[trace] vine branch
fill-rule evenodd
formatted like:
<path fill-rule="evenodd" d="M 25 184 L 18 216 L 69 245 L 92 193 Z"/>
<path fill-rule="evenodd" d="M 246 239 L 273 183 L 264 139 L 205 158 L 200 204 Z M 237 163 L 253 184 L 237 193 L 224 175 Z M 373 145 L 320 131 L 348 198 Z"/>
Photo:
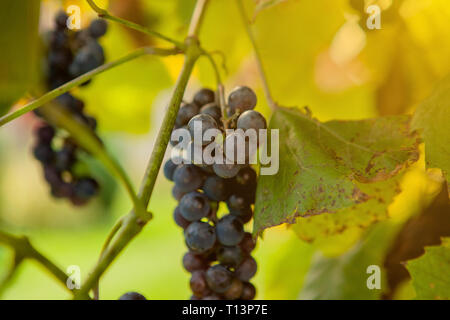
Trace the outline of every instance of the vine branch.
<path fill-rule="evenodd" d="M 51 261 L 42 254 L 36 249 L 34 247 L 26 237 L 21 237 L 12 235 L 6 232 L 0 230 L 0 242 L 13 248 L 15 255 L 15 261 L 7 276 L 2 284 L 5 285 L 12 276 L 15 270 L 22 260 L 27 258 L 32 259 L 36 261 L 42 265 L 48 271 L 68 290 L 73 293 L 67 286 L 67 281 L 68 277 L 64 271 L 63 271 Z"/>
<path fill-rule="evenodd" d="M 98 15 L 101 18 L 113 21 L 123 25 L 130 28 L 146 34 L 152 36 L 156 37 L 171 43 L 175 45 L 178 49 L 185 50 L 185 44 L 176 40 L 170 38 L 158 32 L 152 30 L 148 28 L 132 22 L 112 15 L 106 10 L 101 8 L 97 6 L 93 0 L 86 0 L 90 6 Z"/>

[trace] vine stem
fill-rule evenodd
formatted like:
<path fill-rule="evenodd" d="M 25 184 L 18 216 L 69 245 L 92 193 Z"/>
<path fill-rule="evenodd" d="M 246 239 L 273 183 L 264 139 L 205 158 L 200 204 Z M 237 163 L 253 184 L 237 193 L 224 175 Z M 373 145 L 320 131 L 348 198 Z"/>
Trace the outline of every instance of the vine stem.
<path fill-rule="evenodd" d="M 257 68 L 259 72 L 262 81 L 263 89 L 267 102 L 269 106 L 273 111 L 278 108 L 277 104 L 273 99 L 265 71 L 264 66 L 262 62 L 262 58 L 259 50 L 254 36 L 250 26 L 249 20 L 246 14 L 245 8 L 243 4 L 242 0 L 235 0 L 238 7 L 246 32 L 251 43 L 253 48 L 256 60 Z"/>
<path fill-rule="evenodd" d="M 143 47 L 124 56 L 114 61 L 107 63 L 84 74 L 64 84 L 59 87 L 48 92 L 39 98 L 34 100 L 21 108 L 0 118 L 0 127 L 21 116 L 28 112 L 36 109 L 48 102 L 67 92 L 73 88 L 78 86 L 97 75 L 105 71 L 147 54 L 165 56 L 182 53 L 179 49 L 164 49 L 149 47 Z"/>
<path fill-rule="evenodd" d="M 209 0 L 198 0 L 192 17 L 188 36 L 186 40 L 185 60 L 180 74 L 178 78 L 170 101 L 160 129 L 144 176 L 139 195 L 139 199 L 144 207 L 147 209 L 156 180 L 170 137 L 181 102 L 189 79 L 196 62 L 202 53 L 199 43 L 197 39 L 206 5 Z M 100 278 L 109 266 L 134 237 L 138 234 L 146 224 L 152 217 L 152 215 L 140 216 L 133 210 L 127 215 L 123 217 L 122 224 L 120 228 L 116 230 L 117 234 L 101 255 L 96 265 L 80 289 L 75 294 L 75 299 L 84 299 L 89 298 L 89 292 L 97 285 Z"/>
<path fill-rule="evenodd" d="M 171 43 L 175 45 L 178 49 L 185 50 L 185 44 L 179 41 L 170 38 L 160 33 L 140 25 L 124 19 L 111 15 L 108 11 L 97 6 L 93 0 L 87 0 L 88 3 L 93 10 L 97 13 L 99 17 L 116 22 L 130 28 L 146 34 L 152 36 L 156 37 Z"/>
<path fill-rule="evenodd" d="M 14 249 L 15 253 L 15 264 L 9 273 L 8 277 L 12 276 L 11 272 L 15 269 L 22 259 L 28 258 L 36 261 L 39 263 L 46 269 L 68 290 L 73 293 L 67 286 L 67 281 L 68 277 L 64 271 L 63 271 L 50 260 L 47 258 L 36 249 L 34 247 L 26 237 L 21 237 L 12 235 L 6 232 L 0 230 L 0 243 L 6 244 Z"/>

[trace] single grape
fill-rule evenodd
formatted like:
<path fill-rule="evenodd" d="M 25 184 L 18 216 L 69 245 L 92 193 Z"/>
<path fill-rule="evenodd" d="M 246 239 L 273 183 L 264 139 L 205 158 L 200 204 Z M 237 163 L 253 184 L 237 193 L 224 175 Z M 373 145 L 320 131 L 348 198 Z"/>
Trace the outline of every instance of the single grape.
<path fill-rule="evenodd" d="M 174 185 L 172 189 L 172 194 L 174 198 L 178 201 L 180 201 L 182 197 L 187 193 L 185 192 L 184 192 L 176 185 Z"/>
<path fill-rule="evenodd" d="M 128 292 L 124 294 L 117 300 L 147 300 L 142 294 L 135 292 Z"/>
<path fill-rule="evenodd" d="M 226 246 L 232 246 L 236 245 L 240 243 L 244 236 L 243 224 L 239 219 L 229 213 L 219 220 L 216 226 L 217 238 L 220 243 Z"/>
<path fill-rule="evenodd" d="M 96 41 L 92 40 L 87 45 L 82 47 L 76 54 L 69 68 L 69 72 L 73 77 L 77 77 L 96 68 L 100 66 L 105 62 L 104 53 L 103 49 L 100 44 Z"/>
<path fill-rule="evenodd" d="M 38 139 L 39 143 L 44 144 L 50 145 L 51 142 L 55 134 L 55 131 L 53 127 L 49 125 L 45 125 L 40 127 L 36 130 L 36 135 Z"/>
<path fill-rule="evenodd" d="M 209 89 L 205 88 L 200 90 L 195 94 L 195 95 L 193 99 L 195 104 L 200 107 L 201 107 L 207 104 L 211 103 L 215 101 L 215 92 Z"/>
<path fill-rule="evenodd" d="M 186 228 L 184 233 L 187 246 L 193 251 L 197 253 L 204 253 L 213 248 L 216 241 L 216 233 L 215 228 L 207 223 L 203 222 L 193 222 Z"/>
<path fill-rule="evenodd" d="M 243 284 L 239 279 L 235 278 L 234 278 L 230 286 L 227 291 L 223 294 L 225 299 L 230 300 L 235 300 L 240 298 L 242 294 L 243 288 Z"/>
<path fill-rule="evenodd" d="M 219 264 L 212 266 L 206 271 L 206 280 L 209 287 L 212 290 L 217 293 L 223 293 L 227 291 L 231 285 L 233 278 L 232 273 L 225 267 Z"/>
<path fill-rule="evenodd" d="M 252 284 L 249 282 L 244 282 L 243 284 L 242 293 L 240 299 L 243 300 L 253 300 L 255 297 L 256 293 L 256 289 L 253 284 Z"/>
<path fill-rule="evenodd" d="M 47 58 L 48 62 L 49 68 L 54 69 L 59 71 L 63 71 L 68 68 L 72 60 L 72 55 L 71 50 L 68 49 L 64 50 L 50 51 Z"/>
<path fill-rule="evenodd" d="M 235 267 L 239 265 L 242 261 L 243 257 L 242 249 L 238 246 L 221 246 L 217 251 L 217 258 L 220 263 L 225 266 L 231 267 Z"/>
<path fill-rule="evenodd" d="M 181 127 L 187 124 L 191 118 L 198 114 L 199 110 L 199 107 L 195 104 L 185 104 L 180 107 L 175 123 L 178 127 Z"/>
<path fill-rule="evenodd" d="M 179 166 L 173 162 L 172 159 L 169 159 L 165 162 L 163 170 L 164 174 L 164 175 L 169 181 L 173 181 L 173 176 L 175 169 Z"/>
<path fill-rule="evenodd" d="M 256 242 L 250 232 L 245 232 L 244 237 L 240 243 L 239 244 L 239 245 L 243 252 L 247 253 L 248 254 L 253 251 L 256 245 Z"/>
<path fill-rule="evenodd" d="M 236 112 L 242 112 L 253 109 L 257 103 L 257 99 L 256 95 L 253 90 L 245 86 L 241 86 L 234 89 L 229 95 L 228 100 L 228 104 L 230 115 L 234 114 Z"/>
<path fill-rule="evenodd" d="M 215 201 L 223 201 L 227 199 L 229 193 L 228 184 L 226 180 L 217 176 L 213 175 L 207 178 L 204 183 L 202 187 L 203 190 L 207 196 L 211 199 Z"/>
<path fill-rule="evenodd" d="M 231 213 L 234 211 L 238 211 L 246 208 L 250 206 L 249 205 L 244 197 L 234 194 L 232 195 L 231 195 L 227 201 L 227 206 Z"/>
<path fill-rule="evenodd" d="M 235 177 L 238 173 L 241 167 L 241 165 L 237 164 L 230 164 L 224 163 L 220 164 L 216 162 L 213 166 L 214 173 L 220 177 L 225 178 L 231 178 Z"/>
<path fill-rule="evenodd" d="M 192 252 L 187 252 L 183 257 L 183 265 L 185 269 L 189 272 L 193 272 L 193 271 L 205 269 L 206 265 L 206 264 L 202 256 L 194 253 Z"/>
<path fill-rule="evenodd" d="M 68 15 L 62 10 L 61 10 L 56 14 L 55 19 L 55 24 L 57 29 L 65 29 L 67 24 Z"/>
<path fill-rule="evenodd" d="M 190 283 L 190 287 L 195 296 L 201 297 L 206 295 L 210 293 L 205 276 L 205 271 L 203 270 L 195 270 L 197 271 L 193 271 L 191 276 Z"/>
<path fill-rule="evenodd" d="M 210 213 L 211 207 L 209 203 L 208 198 L 203 194 L 199 192 L 194 191 L 186 194 L 181 198 L 179 206 L 181 214 L 186 220 L 190 221 L 194 221 L 199 220 L 205 217 Z"/>
<path fill-rule="evenodd" d="M 184 229 L 186 229 L 189 225 L 191 222 L 187 220 L 182 216 L 180 211 L 179 206 L 177 206 L 174 211 L 173 214 L 173 218 L 176 224 L 180 227 Z"/>
<path fill-rule="evenodd" d="M 257 180 L 257 176 L 256 172 L 252 168 L 247 166 L 247 167 L 242 168 L 236 176 L 235 180 L 236 180 L 237 184 L 242 188 L 246 188 L 252 186 L 256 186 Z"/>
<path fill-rule="evenodd" d="M 107 31 L 107 22 L 103 19 L 94 19 L 90 24 L 88 28 L 88 30 L 90 34 L 93 38 L 99 38 L 103 36 Z"/>
<path fill-rule="evenodd" d="M 255 274 L 257 270 L 257 264 L 253 257 L 249 256 L 236 268 L 235 273 L 236 277 L 243 281 L 249 281 Z"/>
<path fill-rule="evenodd" d="M 74 188 L 74 192 L 77 197 L 81 199 L 86 199 L 86 200 L 91 198 L 97 194 L 99 187 L 98 183 L 93 179 L 88 177 L 78 179 L 75 183 Z"/>
<path fill-rule="evenodd" d="M 219 125 L 221 121 L 222 113 L 220 108 L 215 102 L 204 105 L 200 110 L 201 115 L 202 114 L 206 114 L 210 116 L 211 116 Z"/>
<path fill-rule="evenodd" d="M 173 180 L 178 188 L 183 192 L 190 192 L 198 189 L 202 186 L 203 182 L 203 173 L 199 168 L 194 165 L 190 164 L 182 164 L 176 168 L 173 174 Z"/>
<path fill-rule="evenodd" d="M 55 166 L 58 170 L 63 171 L 69 171 L 72 166 L 75 162 L 76 158 L 74 153 L 72 149 L 65 147 L 62 148 L 62 149 L 56 152 L 55 157 Z"/>
<path fill-rule="evenodd" d="M 53 161 L 55 153 L 49 144 L 45 144 L 39 143 L 34 147 L 33 152 L 35 158 L 39 161 L 44 164 L 49 164 Z"/>
<path fill-rule="evenodd" d="M 240 115 L 237 121 L 237 127 L 238 129 L 242 129 L 245 131 L 251 129 L 252 129 L 256 130 L 258 135 L 259 130 L 268 128 L 267 127 L 267 126 L 265 118 L 258 112 L 254 110 L 247 110 Z"/>
<path fill-rule="evenodd" d="M 202 145 L 206 145 L 212 142 L 203 138 L 206 131 L 210 129 L 218 129 L 218 125 L 214 118 L 206 114 L 198 114 L 189 120 L 188 124 L 188 128 L 190 132 L 192 141 L 200 136 Z"/>
<path fill-rule="evenodd" d="M 57 170 L 55 166 L 46 164 L 44 164 L 44 177 L 47 182 L 51 185 L 53 186 L 59 185 L 63 182 L 62 180 L 60 171 Z"/>
<path fill-rule="evenodd" d="M 56 101 L 70 112 L 73 113 L 82 113 L 82 112 L 84 108 L 84 102 L 81 100 L 76 98 L 72 95 L 70 93 L 66 93 L 56 98 Z"/>
<path fill-rule="evenodd" d="M 253 215 L 253 212 L 249 205 L 248 207 L 238 210 L 234 210 L 229 213 L 236 217 L 244 224 L 248 222 L 252 219 Z"/>

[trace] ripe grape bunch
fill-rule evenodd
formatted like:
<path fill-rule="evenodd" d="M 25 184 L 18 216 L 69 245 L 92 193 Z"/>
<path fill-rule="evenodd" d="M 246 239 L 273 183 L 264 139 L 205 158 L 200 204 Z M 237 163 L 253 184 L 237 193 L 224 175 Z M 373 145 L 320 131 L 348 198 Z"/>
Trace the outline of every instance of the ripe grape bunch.
<path fill-rule="evenodd" d="M 36 115 L 42 118 L 42 122 L 35 132 L 36 140 L 33 150 L 35 158 L 42 164 L 45 178 L 51 188 L 52 195 L 57 198 L 68 198 L 75 205 L 83 205 L 98 193 L 99 185 L 95 179 L 84 174 L 77 174 L 75 170 L 78 154 L 82 150 L 65 131 L 56 127 L 46 120 L 40 112 L 36 111 Z M 67 15 L 62 11 L 55 16 L 55 29 L 49 32 L 47 39 L 48 49 L 45 64 L 46 85 L 49 89 L 53 89 L 103 64 L 105 59 L 103 49 L 97 40 L 107 32 L 107 25 L 105 21 L 100 19 L 93 20 L 88 28 L 77 31 L 70 30 L 66 27 Z M 72 118 L 87 126 L 95 133 L 97 125 L 96 119 L 84 113 L 84 102 L 68 92 L 55 99 L 52 103 L 56 107 L 63 108 Z M 87 85 L 89 81 L 81 85 Z"/>
<path fill-rule="evenodd" d="M 183 257 L 184 268 L 191 273 L 190 286 L 193 293 L 191 299 L 202 299 L 251 300 L 255 297 L 256 289 L 249 281 L 256 273 L 257 265 L 251 253 L 257 244 L 250 233 L 244 230 L 244 225 L 252 219 L 253 213 L 252 206 L 255 202 L 257 175 L 255 171 L 247 162 L 243 164 L 193 164 L 189 162 L 178 164 L 171 157 L 164 165 L 164 173 L 167 179 L 175 182 L 172 192 L 179 204 L 174 211 L 174 219 L 177 225 L 184 229 L 185 242 L 189 250 Z M 192 102 L 182 105 L 177 116 L 175 129 L 185 127 L 194 135 L 194 122 L 202 122 L 202 131 L 211 128 L 220 129 L 224 136 L 224 144 L 233 133 L 226 134 L 226 129 L 266 129 L 266 121 L 261 114 L 253 110 L 257 101 L 255 93 L 249 87 L 238 87 L 230 93 L 224 113 L 219 106 L 213 90 L 203 89 L 196 93 Z M 218 216 L 219 203 L 226 203 L 229 213 Z M 202 141 L 203 148 L 211 143 Z M 171 141 L 173 145 L 177 141 Z"/>

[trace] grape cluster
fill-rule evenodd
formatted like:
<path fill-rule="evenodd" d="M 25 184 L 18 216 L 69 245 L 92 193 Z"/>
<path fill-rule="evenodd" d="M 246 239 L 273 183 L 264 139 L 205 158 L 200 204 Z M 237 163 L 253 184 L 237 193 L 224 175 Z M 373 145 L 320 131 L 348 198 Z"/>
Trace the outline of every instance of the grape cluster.
<path fill-rule="evenodd" d="M 193 293 L 191 299 L 201 299 L 206 300 L 217 299 L 236 300 L 234 299 L 250 300 L 255 297 L 256 289 L 249 281 L 256 274 L 257 264 L 251 254 L 256 244 L 251 234 L 244 230 L 244 225 L 252 219 L 257 182 L 257 174 L 248 163 L 240 164 L 215 164 L 210 165 L 186 163 L 177 164 L 170 158 L 164 165 L 164 176 L 175 184 L 172 190 L 173 195 L 179 202 L 173 213 L 174 220 L 184 231 L 185 242 L 189 250 L 183 257 L 184 268 L 191 273 L 190 286 Z M 207 89 L 203 89 L 196 93 L 192 103 L 186 103 L 180 108 L 176 121 L 175 129 L 185 127 L 193 134 L 193 122 L 202 121 L 202 131 L 211 128 L 217 128 L 225 135 L 225 129 L 232 128 L 251 129 L 266 129 L 265 117 L 252 109 L 256 106 L 256 95 L 249 87 L 237 87 L 229 96 L 225 111 L 227 118 L 222 117 L 222 112 L 216 101 L 214 91 Z M 229 213 L 218 216 L 219 203 L 226 203 Z M 201 141 L 204 148 L 212 141 Z M 226 143 L 228 136 L 223 139 Z"/>
<path fill-rule="evenodd" d="M 70 30 L 66 27 L 67 15 L 63 12 L 59 12 L 55 18 L 55 29 L 49 32 L 47 39 L 48 49 L 45 62 L 46 72 L 46 84 L 49 89 L 53 89 L 103 64 L 105 59 L 103 49 L 97 40 L 107 32 L 107 23 L 102 19 L 93 20 L 88 28 L 77 31 Z M 35 114 L 42 118 L 42 122 L 35 132 L 36 142 L 33 148 L 33 153 L 36 159 L 42 164 L 45 178 L 51 188 L 52 196 L 59 198 L 68 198 L 75 205 L 83 205 L 98 193 L 99 186 L 96 180 L 91 177 L 77 174 L 74 169 L 77 161 L 77 154 L 80 148 L 71 137 L 51 124 L 36 110 Z M 74 119 L 85 125 L 95 133 L 97 125 L 96 119 L 84 113 L 84 102 L 68 92 L 55 99 L 53 103 L 67 112 Z M 88 85 L 87 81 L 82 85 Z"/>

